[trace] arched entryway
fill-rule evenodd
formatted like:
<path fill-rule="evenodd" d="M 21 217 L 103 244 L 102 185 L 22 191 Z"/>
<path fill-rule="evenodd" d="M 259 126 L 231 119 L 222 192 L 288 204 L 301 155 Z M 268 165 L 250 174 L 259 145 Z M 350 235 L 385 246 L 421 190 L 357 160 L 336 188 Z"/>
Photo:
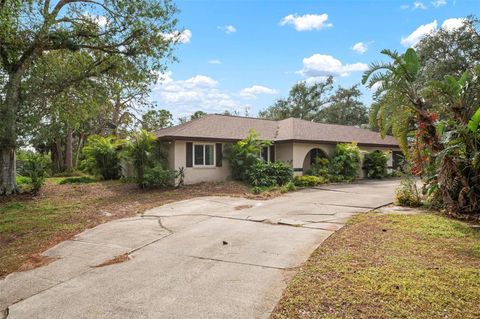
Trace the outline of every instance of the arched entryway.
<path fill-rule="evenodd" d="M 303 168 L 303 173 L 307 172 L 315 162 L 316 158 L 328 158 L 327 154 L 321 149 L 319 148 L 313 148 L 306 155 L 304 160 L 302 170 Z"/>

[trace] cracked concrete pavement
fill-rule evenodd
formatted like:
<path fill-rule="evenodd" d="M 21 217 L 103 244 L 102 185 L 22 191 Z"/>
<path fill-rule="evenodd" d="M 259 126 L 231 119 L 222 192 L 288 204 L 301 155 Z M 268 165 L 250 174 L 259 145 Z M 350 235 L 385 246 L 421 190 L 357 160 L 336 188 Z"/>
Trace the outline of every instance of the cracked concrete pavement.
<path fill-rule="evenodd" d="M 43 255 L 59 258 L 48 265 L 29 271 L 14 273 L 0 281 L 0 319 L 29 318 L 268 318 L 287 283 L 297 267 L 301 266 L 320 243 L 337 230 L 355 213 L 364 212 L 392 202 L 397 180 L 382 181 L 363 181 L 351 184 L 329 185 L 287 194 L 267 201 L 222 197 L 203 197 L 177 202 L 152 209 L 140 216 L 113 221 L 88 230 L 44 252 Z M 126 252 L 131 259 L 123 262 L 102 267 L 94 267 Z"/>

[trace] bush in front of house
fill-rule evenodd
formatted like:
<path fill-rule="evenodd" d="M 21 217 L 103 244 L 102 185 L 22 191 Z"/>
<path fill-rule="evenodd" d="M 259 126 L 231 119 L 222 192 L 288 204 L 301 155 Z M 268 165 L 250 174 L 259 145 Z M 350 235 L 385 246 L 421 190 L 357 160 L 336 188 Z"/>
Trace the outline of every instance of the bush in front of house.
<path fill-rule="evenodd" d="M 260 156 L 262 148 L 270 146 L 272 142 L 259 140 L 258 135 L 252 128 L 245 139 L 228 146 L 225 151 L 226 157 L 228 158 L 232 174 L 233 179 L 248 182 L 247 172 L 251 171 L 252 166 L 256 165 L 261 160 Z"/>
<path fill-rule="evenodd" d="M 175 179 L 177 175 L 176 172 L 162 168 L 160 165 L 153 167 L 146 167 L 143 173 L 143 178 L 142 178 L 140 187 L 145 189 L 160 188 L 164 188 L 173 187 L 175 184 Z"/>
<path fill-rule="evenodd" d="M 330 162 L 328 158 L 322 157 L 316 157 L 313 164 L 311 165 L 310 169 L 306 171 L 306 175 L 309 175 L 321 177 L 328 181 L 329 180 L 331 179 L 330 164 Z"/>
<path fill-rule="evenodd" d="M 333 181 L 353 181 L 357 177 L 361 159 L 359 147 L 354 143 L 340 143 L 336 145 L 335 152 L 330 164 L 331 172 L 331 176 Z"/>
<path fill-rule="evenodd" d="M 140 130 L 140 131 L 133 133 L 126 147 L 126 156 L 128 160 L 131 160 L 135 169 L 137 185 L 142 188 L 158 188 L 174 186 L 177 172 L 166 169 L 168 161 L 167 162 L 168 153 L 164 145 L 157 141 L 156 137 L 152 134 L 144 130 Z"/>
<path fill-rule="evenodd" d="M 120 149 L 124 142 L 111 136 L 109 137 L 105 137 L 98 135 L 93 135 L 88 138 L 82 152 L 84 158 L 81 163 L 80 166 L 87 171 L 95 175 L 100 175 L 105 180 L 119 179 L 121 170 L 119 149 Z"/>
<path fill-rule="evenodd" d="M 366 153 L 364 156 L 364 165 L 366 172 L 367 178 L 372 179 L 380 179 L 384 178 L 388 176 L 387 167 L 388 157 L 386 153 L 382 151 L 377 150 L 372 152 Z"/>
<path fill-rule="evenodd" d="M 305 175 L 301 176 L 295 176 L 294 181 L 295 186 L 300 187 L 311 187 L 316 186 L 322 184 L 328 183 L 327 179 L 323 177 L 311 175 Z"/>
<path fill-rule="evenodd" d="M 246 171 L 245 176 L 247 183 L 253 186 L 263 187 L 278 186 L 282 186 L 286 184 L 293 179 L 293 169 L 288 165 L 281 162 L 266 162 L 260 159 L 259 159 Z"/>

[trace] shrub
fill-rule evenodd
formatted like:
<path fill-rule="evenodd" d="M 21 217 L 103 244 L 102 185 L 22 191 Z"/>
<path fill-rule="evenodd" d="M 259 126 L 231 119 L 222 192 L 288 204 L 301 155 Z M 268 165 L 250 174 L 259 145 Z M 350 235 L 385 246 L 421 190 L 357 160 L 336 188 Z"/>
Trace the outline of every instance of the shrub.
<path fill-rule="evenodd" d="M 23 170 L 26 175 L 31 179 L 32 191 L 34 193 L 38 193 L 41 188 L 45 183 L 46 167 L 48 162 L 45 159 L 44 155 L 37 153 L 31 153 L 28 157 L 23 163 Z"/>
<path fill-rule="evenodd" d="M 270 174 L 269 169 L 269 164 L 263 161 L 259 160 L 249 167 L 245 174 L 245 178 L 247 183 L 253 186 L 263 187 L 274 186 L 277 184 L 276 178 Z"/>
<path fill-rule="evenodd" d="M 323 177 L 317 176 L 305 175 L 303 176 L 295 176 L 294 181 L 295 186 L 302 187 L 309 187 L 316 186 L 320 184 L 324 184 L 328 182 L 328 180 Z"/>
<path fill-rule="evenodd" d="M 59 184 L 80 184 L 93 183 L 97 181 L 97 180 L 91 177 L 85 176 L 81 176 L 83 177 L 72 177 L 66 178 L 60 181 Z"/>
<path fill-rule="evenodd" d="M 141 188 L 151 189 L 152 188 L 162 188 L 173 187 L 175 183 L 176 172 L 164 169 L 160 166 L 152 167 L 146 167 L 143 173 L 143 178 L 141 182 Z"/>
<path fill-rule="evenodd" d="M 316 157 L 313 164 L 312 164 L 310 168 L 306 173 L 309 175 L 317 176 L 322 177 L 328 180 L 330 179 L 330 162 L 328 158 L 322 157 Z"/>
<path fill-rule="evenodd" d="M 161 186 L 156 186 L 154 181 L 152 181 L 152 173 L 155 177 L 161 171 L 168 171 L 164 168 L 167 166 L 167 152 L 161 143 L 157 142 L 156 137 L 152 134 L 144 130 L 142 130 L 133 134 L 127 146 L 126 153 L 128 158 L 132 160 L 136 173 L 137 184 L 142 188 L 152 188 L 147 185 L 155 185 L 153 187 L 159 187 Z M 144 177 L 148 169 L 150 176 Z"/>
<path fill-rule="evenodd" d="M 102 176 L 104 180 L 118 179 L 120 176 L 120 172 L 121 168 L 120 163 L 119 149 L 123 142 L 113 137 L 104 137 L 97 135 L 93 135 L 89 137 L 85 146 L 82 150 L 83 155 L 85 157 L 81 164 L 82 167 L 93 174 Z"/>
<path fill-rule="evenodd" d="M 286 184 L 293 179 L 293 169 L 288 165 L 281 162 L 268 163 L 262 160 L 259 160 L 249 168 L 246 173 L 246 180 L 250 185 L 255 186 L 261 186 L 265 187 L 274 186 L 281 186 Z"/>
<path fill-rule="evenodd" d="M 45 175 L 46 176 L 50 175 L 52 162 L 49 154 L 45 153 L 40 153 L 32 151 L 20 150 L 16 153 L 17 165 L 17 173 L 22 176 L 28 176 L 28 173 L 25 168 L 25 163 L 32 160 L 37 162 L 41 162 Z"/>
<path fill-rule="evenodd" d="M 256 163 L 262 160 L 260 156 L 262 148 L 272 144 L 268 141 L 260 141 L 258 138 L 258 134 L 252 129 L 244 140 L 238 142 L 228 146 L 225 151 L 227 157 L 232 171 L 232 177 L 237 180 L 247 181 L 247 174 Z"/>
<path fill-rule="evenodd" d="M 418 207 L 422 205 L 421 197 L 419 192 L 415 181 L 412 177 L 404 176 L 401 181 L 400 185 L 396 191 L 396 204 L 401 206 L 414 207 Z"/>
<path fill-rule="evenodd" d="M 385 177 L 388 175 L 387 170 L 387 166 L 388 158 L 386 153 L 378 150 L 365 154 L 364 159 L 364 165 L 366 172 L 367 178 L 374 179 L 380 179 Z"/>
<path fill-rule="evenodd" d="M 356 143 L 346 144 L 348 143 L 339 143 L 336 147 L 335 153 L 331 161 L 331 169 L 332 179 L 335 181 L 350 181 L 354 180 L 357 176 L 360 163 L 360 151 Z"/>
<path fill-rule="evenodd" d="M 285 185 L 281 187 L 280 191 L 283 193 L 294 191 L 297 189 L 293 181 L 289 181 L 289 182 L 285 184 Z"/>

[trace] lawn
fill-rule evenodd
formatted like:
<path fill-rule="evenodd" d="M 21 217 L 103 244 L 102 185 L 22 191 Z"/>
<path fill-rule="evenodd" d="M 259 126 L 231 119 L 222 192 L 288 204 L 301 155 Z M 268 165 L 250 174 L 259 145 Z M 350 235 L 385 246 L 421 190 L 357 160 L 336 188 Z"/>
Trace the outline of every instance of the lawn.
<path fill-rule="evenodd" d="M 369 214 L 356 216 L 349 224 L 325 241 L 313 254 L 290 283 L 284 293 L 271 318 L 452 318 L 480 318 L 480 229 L 464 223 L 434 214 L 404 215 L 390 215 Z"/>
<path fill-rule="evenodd" d="M 14 271 L 30 269 L 48 262 L 45 258 L 40 257 L 39 253 L 58 243 L 75 235 L 86 229 L 110 220 L 134 215 L 142 212 L 147 209 L 168 203 L 200 196 L 212 195 L 223 196 L 243 196 L 249 194 L 248 188 L 242 184 L 231 182 L 202 184 L 187 186 L 177 189 L 142 191 L 134 184 L 122 183 L 118 181 L 100 182 L 85 184 L 70 184 L 60 185 L 62 179 L 57 178 L 48 180 L 46 185 L 38 196 L 24 195 L 13 197 L 0 197 L 0 278 Z"/>

